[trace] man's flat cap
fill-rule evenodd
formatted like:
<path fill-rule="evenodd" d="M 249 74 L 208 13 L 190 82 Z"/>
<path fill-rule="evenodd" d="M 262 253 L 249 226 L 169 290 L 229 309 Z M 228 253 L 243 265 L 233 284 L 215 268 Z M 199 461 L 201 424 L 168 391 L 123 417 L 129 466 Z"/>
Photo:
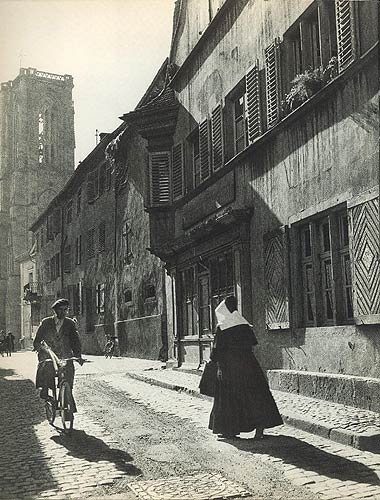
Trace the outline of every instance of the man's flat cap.
<path fill-rule="evenodd" d="M 51 308 L 54 309 L 57 307 L 64 306 L 69 306 L 69 302 L 68 299 L 62 298 L 61 298 L 57 300 L 52 304 Z"/>

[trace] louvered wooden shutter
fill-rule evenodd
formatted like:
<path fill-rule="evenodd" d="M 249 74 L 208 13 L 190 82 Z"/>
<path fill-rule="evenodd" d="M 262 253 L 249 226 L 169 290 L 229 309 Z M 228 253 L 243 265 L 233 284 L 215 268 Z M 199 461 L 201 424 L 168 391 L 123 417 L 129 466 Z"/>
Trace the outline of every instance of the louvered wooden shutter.
<path fill-rule="evenodd" d="M 212 156 L 212 166 L 214 171 L 218 169 L 223 166 L 224 160 L 224 148 L 223 125 L 223 111 L 221 103 L 212 111 L 211 120 L 211 134 Z"/>
<path fill-rule="evenodd" d="M 258 66 L 257 64 L 249 70 L 246 76 L 246 102 L 247 112 L 248 134 L 249 143 L 253 143 L 254 139 L 260 136 L 262 132 L 261 121 L 260 99 L 259 86 L 259 73 Z"/>
<path fill-rule="evenodd" d="M 151 205 L 153 206 L 169 204 L 171 200 L 170 164 L 170 152 L 155 152 L 150 154 L 149 160 L 150 162 L 150 195 Z"/>
<path fill-rule="evenodd" d="M 199 126 L 199 136 L 200 158 L 201 181 L 203 181 L 210 176 L 210 166 L 209 143 L 209 123 L 206 118 Z"/>
<path fill-rule="evenodd" d="M 353 280 L 353 299 L 354 315 L 356 323 L 380 323 L 380 273 L 379 224 L 379 196 L 349 208 L 352 235 L 351 250 L 351 260 Z"/>
<path fill-rule="evenodd" d="M 289 318 L 289 272 L 288 259 L 289 257 L 288 232 L 286 227 L 264 237 L 264 266 L 266 294 L 266 325 L 268 329 L 276 329 L 289 328 L 290 323 Z"/>
<path fill-rule="evenodd" d="M 276 124 L 280 116 L 280 73 L 279 42 L 277 38 L 270 46 L 265 49 L 265 68 L 266 88 L 267 110 L 267 124 L 268 128 Z"/>
<path fill-rule="evenodd" d="M 354 2 L 351 0 L 336 0 L 336 14 L 337 36 L 338 60 L 338 69 L 340 73 L 343 70 L 354 60 L 355 56 L 354 24 Z"/>
<path fill-rule="evenodd" d="M 182 143 L 175 145 L 172 149 L 172 184 L 173 200 L 179 199 L 183 196 L 184 192 L 184 170 L 183 151 L 183 147 Z"/>

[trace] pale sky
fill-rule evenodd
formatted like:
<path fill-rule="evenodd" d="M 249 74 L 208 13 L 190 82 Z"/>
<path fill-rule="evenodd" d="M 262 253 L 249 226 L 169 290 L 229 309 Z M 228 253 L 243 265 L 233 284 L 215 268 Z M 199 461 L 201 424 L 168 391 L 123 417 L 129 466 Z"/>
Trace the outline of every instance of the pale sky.
<path fill-rule="evenodd" d="M 95 128 L 102 132 L 111 132 L 122 122 L 117 117 L 134 108 L 146 90 L 164 60 L 169 54 L 174 0 L 0 0 L 0 82 L 12 80 L 19 74 L 21 54 L 21 66 L 61 74 L 71 74 L 74 79 L 73 95 L 75 112 L 76 164 L 85 158 L 95 145 Z"/>

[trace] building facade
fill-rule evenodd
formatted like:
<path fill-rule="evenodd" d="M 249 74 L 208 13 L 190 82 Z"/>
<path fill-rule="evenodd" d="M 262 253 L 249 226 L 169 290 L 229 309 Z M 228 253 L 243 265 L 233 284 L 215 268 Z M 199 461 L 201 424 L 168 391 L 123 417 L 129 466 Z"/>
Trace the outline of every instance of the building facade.
<path fill-rule="evenodd" d="M 214 308 L 227 294 L 236 293 L 242 313 L 252 322 L 259 339 L 258 355 L 264 368 L 380 377 L 378 361 L 380 352 L 379 169 L 378 144 L 378 74 L 377 3 L 368 1 L 363 2 L 311 0 L 252 0 L 198 1 L 177 2 L 167 84 L 164 91 L 149 105 L 124 116 L 147 140 L 149 154 L 147 207 L 150 218 L 152 252 L 164 261 L 172 280 L 167 300 L 173 303 L 168 335 L 179 366 L 199 367 L 208 357 L 215 323 Z"/>
<path fill-rule="evenodd" d="M 28 261 L 32 243 L 29 227 L 38 214 L 60 190 L 74 170 L 74 111 L 72 98 L 73 80 L 70 75 L 59 75 L 45 72 L 30 68 L 21 68 L 18 77 L 14 80 L 1 84 L 0 95 L 0 226 L 1 230 L 0 259 L 0 328 L 13 332 L 17 346 L 22 333 L 21 318 L 24 281 L 19 278 L 24 271 L 24 263 Z"/>
<path fill-rule="evenodd" d="M 41 295 L 31 305 L 33 318 L 39 321 L 43 317 L 51 314 L 51 305 L 57 297 L 65 296 L 70 302 L 70 315 L 76 319 L 84 353 L 102 355 L 107 335 L 118 337 L 120 355 L 166 360 L 167 356 L 166 313 L 164 297 L 165 275 L 161 261 L 149 252 L 149 224 L 143 201 L 146 188 L 145 167 L 147 159 L 146 147 L 140 135 L 123 125 L 109 134 L 100 134 L 101 141 L 79 165 L 65 186 L 40 215 L 31 228 L 34 235 L 36 272 L 41 288 Z"/>

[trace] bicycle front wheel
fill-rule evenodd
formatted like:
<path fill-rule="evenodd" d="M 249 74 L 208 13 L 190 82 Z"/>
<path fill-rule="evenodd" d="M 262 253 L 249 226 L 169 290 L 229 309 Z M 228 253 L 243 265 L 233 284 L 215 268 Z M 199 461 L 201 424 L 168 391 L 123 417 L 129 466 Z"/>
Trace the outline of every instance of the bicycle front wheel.
<path fill-rule="evenodd" d="M 73 398 L 71 388 L 68 382 L 63 382 L 60 391 L 60 395 L 59 399 L 61 416 L 62 424 L 64 430 L 67 431 L 71 430 L 73 427 L 74 413 L 73 415 L 74 405 Z"/>
<path fill-rule="evenodd" d="M 47 419 L 49 423 L 49 424 L 53 424 L 56 416 L 56 402 L 54 398 L 50 397 L 49 396 L 45 402 L 45 410 Z"/>

